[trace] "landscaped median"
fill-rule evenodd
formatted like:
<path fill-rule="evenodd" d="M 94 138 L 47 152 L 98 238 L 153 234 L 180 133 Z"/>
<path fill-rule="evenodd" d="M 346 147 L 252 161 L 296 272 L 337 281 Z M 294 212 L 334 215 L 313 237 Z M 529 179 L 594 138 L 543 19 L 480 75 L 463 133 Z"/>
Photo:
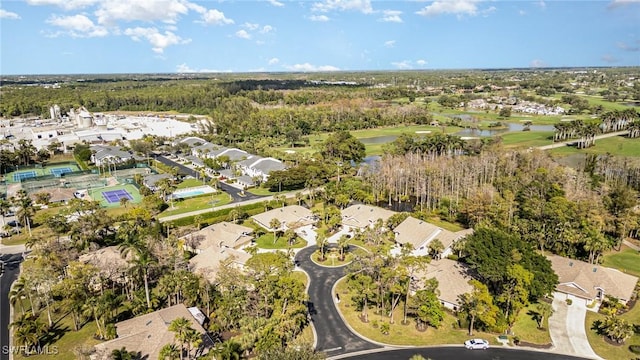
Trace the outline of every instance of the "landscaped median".
<path fill-rule="evenodd" d="M 487 339 L 492 346 L 504 346 L 496 340 L 500 334 L 476 331 L 472 336 L 468 335 L 468 329 L 462 329 L 458 327 L 458 320 L 455 315 L 446 311 L 440 328 L 426 327 L 425 331 L 419 331 L 413 319 L 408 319 L 408 324 L 403 324 L 403 307 L 400 303 L 394 311 L 394 323 L 390 325 L 388 313 L 376 314 L 374 309 L 369 310 L 369 321 L 365 323 L 361 318 L 361 312 L 354 307 L 351 300 L 352 295 L 347 287 L 347 277 L 338 281 L 334 289 L 341 299 L 337 306 L 342 317 L 353 330 L 360 335 L 373 341 L 389 345 L 410 346 L 424 346 L 448 344 L 462 344 L 470 338 L 480 338 Z M 538 330 L 536 322 L 524 311 L 514 327 L 520 332 L 519 338 L 527 347 L 548 348 L 551 341 L 547 330 Z M 388 335 L 383 334 L 383 330 L 388 331 Z M 513 337 L 509 337 L 512 343 Z"/>

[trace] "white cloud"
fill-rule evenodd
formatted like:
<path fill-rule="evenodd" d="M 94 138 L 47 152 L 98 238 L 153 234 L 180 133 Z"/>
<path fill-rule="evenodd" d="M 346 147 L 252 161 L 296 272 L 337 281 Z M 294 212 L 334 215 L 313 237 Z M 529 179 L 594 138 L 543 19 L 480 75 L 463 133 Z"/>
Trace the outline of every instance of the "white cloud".
<path fill-rule="evenodd" d="M 383 17 L 379 19 L 380 21 L 387 22 L 391 22 L 402 23 L 403 21 L 401 17 L 400 16 L 402 13 L 402 11 L 390 10 L 384 10 L 383 13 Z"/>
<path fill-rule="evenodd" d="M 428 62 L 426 60 L 420 59 L 416 61 L 416 64 L 420 66 L 423 66 L 427 65 Z"/>
<path fill-rule="evenodd" d="M 435 1 L 416 13 L 416 14 L 424 16 L 434 16 L 442 14 L 454 14 L 459 16 L 468 15 L 475 16 L 478 11 L 477 3 L 481 0 L 441 0 L 439 1 Z"/>
<path fill-rule="evenodd" d="M 181 73 L 192 73 L 197 72 L 196 70 L 189 67 L 186 63 L 182 63 L 176 67 L 176 72 Z"/>
<path fill-rule="evenodd" d="M 250 30 L 256 30 L 259 26 L 259 24 L 255 24 L 246 22 L 242 26 Z"/>
<path fill-rule="evenodd" d="M 607 63 L 615 63 L 619 61 L 619 59 L 618 59 L 613 56 L 609 54 L 606 54 L 602 56 L 601 60 Z"/>
<path fill-rule="evenodd" d="M 269 59 L 268 61 L 268 65 L 274 65 L 278 63 L 279 63 L 279 59 L 274 57 L 274 58 Z"/>
<path fill-rule="evenodd" d="M 138 27 L 134 28 L 127 28 L 124 33 L 126 35 L 131 37 L 135 41 L 139 41 L 142 39 L 146 39 L 152 46 L 152 50 L 158 54 L 162 54 L 165 48 L 172 45 L 189 43 L 191 39 L 184 39 L 170 31 L 165 31 L 164 33 L 160 33 L 157 28 L 149 28 Z"/>
<path fill-rule="evenodd" d="M 5 9 L 0 9 L 0 19 L 20 19 L 21 17 L 16 13 L 4 10 Z"/>
<path fill-rule="evenodd" d="M 370 0 L 325 0 L 323 1 L 312 4 L 312 11 L 326 12 L 334 10 L 341 11 L 359 11 L 365 14 L 369 14 L 373 12 Z"/>
<path fill-rule="evenodd" d="M 94 24 L 92 20 L 85 15 L 77 14 L 78 15 L 66 16 L 58 16 L 54 15 L 47 20 L 46 23 L 65 29 L 59 34 L 65 34 L 74 37 L 103 37 L 108 35 L 108 31 L 105 27 Z"/>
<path fill-rule="evenodd" d="M 612 0 L 608 7 L 612 9 L 615 8 L 617 8 L 623 6 L 640 3 L 640 0 Z"/>
<path fill-rule="evenodd" d="M 310 18 L 311 21 L 321 22 L 325 22 L 329 21 L 329 18 L 327 16 L 323 15 L 312 15 Z"/>
<path fill-rule="evenodd" d="M 276 0 L 268 0 L 269 3 L 274 6 L 279 7 L 283 7 L 284 5 L 283 3 Z"/>
<path fill-rule="evenodd" d="M 251 35 L 245 30 L 240 30 L 235 33 L 235 35 L 236 37 L 246 39 L 251 39 Z"/>
<path fill-rule="evenodd" d="M 638 40 L 637 39 L 635 47 L 634 45 L 630 45 L 624 42 L 617 42 L 617 44 L 616 44 L 619 49 L 626 51 L 635 52 L 640 51 L 640 40 Z"/>
<path fill-rule="evenodd" d="M 98 23 L 110 25 L 114 24 L 118 21 L 148 21 L 146 22 L 161 21 L 167 23 L 176 23 L 180 16 L 187 14 L 190 9 L 194 9 L 194 6 L 189 6 L 190 2 L 183 0 L 112 0 L 108 1 L 101 1 L 99 7 L 95 14 L 98 18 Z M 202 9 L 196 5 L 195 9 Z"/>
<path fill-rule="evenodd" d="M 57 6 L 66 10 L 70 10 L 82 8 L 92 5 L 99 2 L 101 0 L 27 0 L 28 4 L 37 6 L 42 5 Z"/>
<path fill-rule="evenodd" d="M 547 63 L 542 60 L 538 59 L 531 60 L 530 67 L 535 68 L 540 68 L 549 66 L 547 64 Z"/>
<path fill-rule="evenodd" d="M 413 68 L 411 62 L 412 61 L 406 60 L 398 62 L 393 62 L 390 64 L 394 66 L 398 69 L 404 70 L 411 69 Z"/>
<path fill-rule="evenodd" d="M 544 0 L 541 0 L 537 2 L 536 5 L 543 9 L 546 9 L 546 4 Z"/>
<path fill-rule="evenodd" d="M 330 71 L 339 71 L 339 68 L 330 65 L 316 66 L 308 63 L 304 63 L 302 64 L 288 65 L 284 67 L 290 71 L 307 72 Z"/>
<path fill-rule="evenodd" d="M 521 17 L 522 16 L 526 15 L 526 12 L 523 10 L 519 10 L 518 13 Z"/>
<path fill-rule="evenodd" d="M 226 17 L 223 12 L 219 11 L 215 9 L 211 9 L 207 11 L 201 16 L 206 24 L 217 25 L 223 25 L 234 24 L 234 20 L 227 18 Z"/>
<path fill-rule="evenodd" d="M 260 33 L 268 33 L 274 30 L 274 28 L 273 27 L 269 25 L 265 25 L 260 31 Z"/>
<path fill-rule="evenodd" d="M 396 40 L 389 40 L 384 42 L 384 46 L 388 48 L 393 48 L 395 46 Z"/>

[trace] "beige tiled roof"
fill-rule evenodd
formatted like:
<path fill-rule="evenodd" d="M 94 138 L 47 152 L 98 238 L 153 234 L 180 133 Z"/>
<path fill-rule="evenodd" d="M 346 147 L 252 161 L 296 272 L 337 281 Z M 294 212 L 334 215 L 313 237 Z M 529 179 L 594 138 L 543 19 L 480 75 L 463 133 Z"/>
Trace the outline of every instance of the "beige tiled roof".
<path fill-rule="evenodd" d="M 632 295 L 638 281 L 638 277 L 623 273 L 618 270 L 567 258 L 555 255 L 547 255 L 547 258 L 551 261 L 553 269 L 559 277 L 558 291 L 574 295 L 581 298 L 590 299 L 595 299 L 599 288 L 604 289 L 604 294 L 613 296 L 624 302 L 628 301 Z"/>
<path fill-rule="evenodd" d="M 217 273 L 221 266 L 233 266 L 241 269 L 251 256 L 251 255 L 243 251 L 227 248 L 209 247 L 199 254 L 190 259 L 189 263 L 189 267 L 192 272 L 203 275 L 206 279 L 215 284 Z"/>
<path fill-rule="evenodd" d="M 75 188 L 55 188 L 53 189 L 46 189 L 38 191 L 33 193 L 30 197 L 34 200 L 36 199 L 36 194 L 41 193 L 46 193 L 50 194 L 50 198 L 49 202 L 54 203 L 67 201 L 75 198 L 74 192 L 75 193 L 77 189 Z"/>
<path fill-rule="evenodd" d="M 211 225 L 193 233 L 187 235 L 182 239 L 198 239 L 199 242 L 195 249 L 203 250 L 212 246 L 221 247 L 228 247 L 236 249 L 250 242 L 254 238 L 249 234 L 253 234 L 253 229 L 248 227 L 228 222 L 222 222 Z"/>
<path fill-rule="evenodd" d="M 472 287 L 468 282 L 473 279 L 467 273 L 467 267 L 463 264 L 459 262 L 444 258 L 446 259 L 434 260 L 428 264 L 426 270 L 420 273 L 416 273 L 414 277 L 418 279 L 428 279 L 435 278 L 438 282 L 438 289 L 440 293 L 437 297 L 441 300 L 453 304 L 458 304 L 458 297 L 464 293 L 468 293 L 472 291 Z"/>
<path fill-rule="evenodd" d="M 395 238 L 397 243 L 404 244 L 409 243 L 413 245 L 414 249 L 418 249 L 434 239 L 438 239 L 444 246 L 446 248 L 450 247 L 455 241 L 468 235 L 474 232 L 472 229 L 468 229 L 456 232 L 452 232 L 448 230 L 439 227 L 435 225 L 412 217 L 409 217 L 394 229 Z"/>
<path fill-rule="evenodd" d="M 96 359 L 110 359 L 111 352 L 115 349 L 120 349 L 124 347 L 129 351 L 140 352 L 142 358 L 151 359 L 158 359 L 159 353 L 162 347 L 167 344 L 175 343 L 175 334 L 168 329 L 173 320 L 183 317 L 187 319 L 191 322 L 191 327 L 203 335 L 203 339 L 206 346 L 211 346 L 212 344 L 204 329 L 197 321 L 183 304 L 179 304 L 173 306 L 117 323 L 116 327 L 118 338 L 99 344 L 95 346 L 96 350 Z"/>
<path fill-rule="evenodd" d="M 131 259 L 131 255 L 127 255 L 127 259 L 124 258 L 122 256 L 117 246 L 109 246 L 84 254 L 79 257 L 79 261 L 85 263 L 95 266 L 98 270 L 101 273 L 112 280 L 116 281 L 121 278 L 122 273 L 125 273 L 129 267 L 129 262 L 126 260 Z"/>
<path fill-rule="evenodd" d="M 347 226 L 360 228 L 364 228 L 376 223 L 380 219 L 387 221 L 395 212 L 378 207 L 359 204 L 361 205 L 353 205 L 341 211 L 342 217 L 342 224 Z"/>
<path fill-rule="evenodd" d="M 252 219 L 261 226 L 270 231 L 271 231 L 270 224 L 271 220 L 275 218 L 279 220 L 283 226 L 290 228 L 294 228 L 315 223 L 315 222 L 312 212 L 308 209 L 298 205 L 291 205 L 279 208 L 278 208 L 259 214 L 252 216 Z"/>

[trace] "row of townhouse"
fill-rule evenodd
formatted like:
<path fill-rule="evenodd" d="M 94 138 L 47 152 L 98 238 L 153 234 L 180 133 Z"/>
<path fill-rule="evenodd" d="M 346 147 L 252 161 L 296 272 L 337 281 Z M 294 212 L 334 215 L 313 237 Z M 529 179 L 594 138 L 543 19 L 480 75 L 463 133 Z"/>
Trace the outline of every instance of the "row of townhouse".
<path fill-rule="evenodd" d="M 247 187 L 255 185 L 252 179 L 258 179 L 261 181 L 266 181 L 272 171 L 281 170 L 285 169 L 285 165 L 279 160 L 274 158 L 258 156 L 236 148 L 230 148 L 211 143 L 201 138 L 195 137 L 187 137 L 178 142 L 189 145 L 192 153 L 184 158 L 199 166 L 204 166 L 202 160 L 208 158 L 214 159 L 224 157 L 230 162 L 226 165 L 227 170 L 220 173 L 227 178 L 239 179 L 243 185 Z M 236 171 L 241 172 L 241 176 L 236 176 Z"/>

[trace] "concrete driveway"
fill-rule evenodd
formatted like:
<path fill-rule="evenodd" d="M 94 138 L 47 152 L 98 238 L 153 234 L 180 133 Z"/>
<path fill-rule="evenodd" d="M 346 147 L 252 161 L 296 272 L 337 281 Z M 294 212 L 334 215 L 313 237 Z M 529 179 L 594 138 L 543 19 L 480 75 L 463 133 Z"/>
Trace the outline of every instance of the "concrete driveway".
<path fill-rule="evenodd" d="M 585 302 L 579 299 L 573 299 L 572 305 L 567 305 L 566 300 L 566 295 L 561 293 L 555 292 L 552 306 L 554 310 L 553 314 L 549 319 L 549 330 L 552 341 L 554 345 L 554 352 L 582 357 L 592 359 L 602 359 L 595 354 L 588 341 L 586 334 L 586 327 L 585 320 L 587 308 Z"/>

